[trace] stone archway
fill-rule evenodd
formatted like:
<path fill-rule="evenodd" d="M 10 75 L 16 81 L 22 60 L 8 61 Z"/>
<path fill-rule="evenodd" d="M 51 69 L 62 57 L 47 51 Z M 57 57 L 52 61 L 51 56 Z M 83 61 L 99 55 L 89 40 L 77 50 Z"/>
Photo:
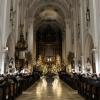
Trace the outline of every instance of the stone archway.
<path fill-rule="evenodd" d="M 85 59 L 84 60 L 86 65 L 87 59 L 88 57 L 90 60 L 90 62 L 92 66 L 93 72 L 96 72 L 95 64 L 95 60 L 94 49 L 94 43 L 91 35 L 89 34 L 86 35 L 85 43 L 85 47 L 84 45 L 85 49 L 84 47 L 85 55 Z"/>
<path fill-rule="evenodd" d="M 6 46 L 8 47 L 8 56 L 11 57 L 9 58 L 14 57 L 15 51 L 15 42 L 14 38 L 12 34 L 10 34 L 7 40 Z"/>
<path fill-rule="evenodd" d="M 54 31 L 56 26 L 59 27 L 59 28 L 62 32 L 63 33 L 65 29 L 65 12 L 63 12 L 63 10 L 56 4 L 50 3 L 50 5 L 47 4 L 49 3 L 45 4 L 41 4 L 43 5 L 39 4 L 37 8 L 35 8 L 36 10 L 34 14 L 33 13 L 33 17 L 34 21 L 33 22 L 34 26 L 33 24 L 34 33 L 33 31 L 34 35 L 33 37 L 36 37 L 37 31 L 38 30 L 40 26 L 48 25 L 53 27 Z M 61 48 L 62 50 L 62 47 Z"/>

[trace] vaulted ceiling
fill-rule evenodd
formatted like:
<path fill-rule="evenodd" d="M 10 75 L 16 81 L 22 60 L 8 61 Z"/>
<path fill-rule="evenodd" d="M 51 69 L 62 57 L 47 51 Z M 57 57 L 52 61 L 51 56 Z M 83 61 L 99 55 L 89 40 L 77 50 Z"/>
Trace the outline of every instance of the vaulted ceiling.
<path fill-rule="evenodd" d="M 20 4 L 24 3 L 22 4 L 24 4 L 24 9 L 26 9 L 26 11 L 25 16 L 29 18 L 31 18 L 35 17 L 37 19 L 42 19 L 42 20 L 46 19 L 50 19 L 59 21 L 63 21 L 62 22 L 66 19 L 71 19 L 72 16 L 73 18 L 73 13 L 74 9 L 72 8 L 75 8 L 76 4 L 78 1 L 79 0 L 20 0 Z M 41 20 L 37 20 L 39 21 Z"/>
<path fill-rule="evenodd" d="M 27 19 L 33 19 L 35 24 L 34 27 L 35 30 L 38 30 L 39 26 L 43 25 L 43 23 L 51 20 L 51 21 L 50 25 L 51 23 L 55 28 L 54 24 L 52 24 L 53 21 L 60 26 L 61 29 L 65 29 L 66 25 L 66 21 L 68 22 L 71 27 L 73 27 L 72 24 L 73 26 L 73 22 L 75 19 L 75 14 L 77 15 L 75 11 L 76 11 L 76 7 L 79 7 L 79 0 L 20 0 L 20 3 L 19 4 L 23 7 L 24 11 L 24 17 Z"/>
<path fill-rule="evenodd" d="M 76 3 L 74 3 L 78 1 L 76 0 L 24 0 L 25 4 L 24 2 L 25 6 L 26 8 L 27 6 L 27 10 L 29 14 L 27 15 L 32 16 L 36 15 L 35 14 L 40 12 L 48 8 L 54 8 L 54 10 L 55 10 L 63 16 L 66 17 L 64 16 L 68 16 L 69 13 L 68 12 L 72 9 L 70 8 L 74 8 Z"/>

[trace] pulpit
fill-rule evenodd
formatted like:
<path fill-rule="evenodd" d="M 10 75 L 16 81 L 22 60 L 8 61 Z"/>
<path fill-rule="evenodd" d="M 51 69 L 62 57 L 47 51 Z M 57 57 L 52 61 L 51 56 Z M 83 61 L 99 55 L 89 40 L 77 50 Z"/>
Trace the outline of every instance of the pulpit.
<path fill-rule="evenodd" d="M 27 51 L 28 45 L 25 39 L 24 40 L 24 36 L 22 30 L 23 26 L 21 24 L 20 28 L 21 26 L 20 37 L 16 45 L 15 50 L 15 61 L 16 69 L 21 70 L 25 63 L 25 55 Z"/>

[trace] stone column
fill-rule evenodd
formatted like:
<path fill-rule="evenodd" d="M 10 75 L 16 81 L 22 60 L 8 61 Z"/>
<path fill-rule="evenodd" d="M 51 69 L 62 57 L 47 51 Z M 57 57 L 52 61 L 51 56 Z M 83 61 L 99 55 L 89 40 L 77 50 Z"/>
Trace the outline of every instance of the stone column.
<path fill-rule="evenodd" d="M 17 0 L 17 1 L 16 14 L 16 26 L 15 24 L 16 28 L 15 31 L 16 29 L 16 44 L 19 38 L 19 30 L 20 18 L 20 11 L 19 4 L 19 0 Z"/>
<path fill-rule="evenodd" d="M 5 51 L 0 51 L 0 74 L 4 74 L 5 66 L 4 67 L 5 63 Z"/>
<path fill-rule="evenodd" d="M 2 13 L 3 11 L 2 16 L 2 46 L 3 48 L 7 46 L 6 45 L 7 39 L 10 33 L 11 33 L 10 20 L 10 2 L 7 0 L 3 0 L 3 5 L 2 10 L 3 8 Z"/>
<path fill-rule="evenodd" d="M 0 3 L 0 30 L 1 28 L 0 33 L 1 31 L 0 35 L 1 33 L 0 38 L 0 48 L 1 46 L 0 51 L 0 73 L 3 74 L 4 74 L 5 68 L 5 62 L 6 64 L 5 59 L 6 51 L 5 51 L 7 39 L 10 33 L 10 23 L 9 25 L 10 21 L 9 23 L 10 18 L 9 20 L 10 10 L 10 2 L 7 0 L 1 0 Z"/>
<path fill-rule="evenodd" d="M 77 65 L 77 59 L 76 54 L 77 56 L 77 49 L 76 51 L 77 46 L 77 42 L 76 38 L 77 40 L 76 33 L 77 35 L 76 26 L 76 21 L 74 21 L 74 62 L 75 66 L 74 64 L 75 68 L 75 73 L 77 70 L 76 71 L 77 67 L 76 69 Z"/>
<path fill-rule="evenodd" d="M 36 33 L 34 31 L 34 20 L 33 22 L 33 62 L 36 62 Z"/>
<path fill-rule="evenodd" d="M 71 51 L 72 46 L 71 42 L 72 44 L 71 37 L 71 33 L 70 28 L 68 22 L 68 20 L 66 20 L 66 63 L 68 63 L 67 58 L 70 51 Z"/>
<path fill-rule="evenodd" d="M 62 38 L 62 59 L 65 63 L 66 55 L 65 57 L 66 53 L 66 32 L 63 32 L 62 35 L 63 35 Z"/>
<path fill-rule="evenodd" d="M 28 29 L 28 51 L 30 51 L 32 55 L 33 51 L 33 23 L 32 19 L 28 19 L 30 20 L 26 23 L 28 24 L 29 22 Z"/>
<path fill-rule="evenodd" d="M 100 38 L 100 27 L 99 29 L 100 24 L 99 13 L 99 7 L 98 9 L 99 6 L 97 5 L 100 5 L 99 0 L 94 0 L 90 1 L 93 3 L 93 13 L 94 17 L 93 15 L 94 20 L 93 18 L 94 21 L 93 25 L 94 23 L 94 38 L 93 36 L 94 40 L 94 45 L 95 49 L 96 49 L 94 53 L 96 65 L 96 73 L 99 74 L 100 72 L 100 45 L 99 47 L 100 43 L 99 45 L 100 41 L 99 42 Z"/>
<path fill-rule="evenodd" d="M 81 51 L 82 49 L 81 53 L 82 51 L 81 57 L 82 67 L 82 71 L 84 74 L 84 15 L 83 11 L 84 13 L 83 9 L 84 11 L 83 3 L 84 5 L 83 0 L 80 0 L 80 15 L 81 27 L 81 31 L 80 29 L 81 35 L 81 46 L 82 44 L 81 48 L 82 46 Z"/>
<path fill-rule="evenodd" d="M 72 10 L 73 14 L 73 22 L 74 26 L 73 24 L 74 30 L 74 51 L 73 49 L 74 53 L 74 64 L 75 72 L 77 72 L 77 66 L 78 68 L 77 63 L 77 40 L 78 42 L 77 37 L 77 20 L 78 22 L 77 18 L 78 20 L 78 15 L 77 10 L 78 12 L 77 7 L 77 2 L 75 2 L 75 6 Z"/>

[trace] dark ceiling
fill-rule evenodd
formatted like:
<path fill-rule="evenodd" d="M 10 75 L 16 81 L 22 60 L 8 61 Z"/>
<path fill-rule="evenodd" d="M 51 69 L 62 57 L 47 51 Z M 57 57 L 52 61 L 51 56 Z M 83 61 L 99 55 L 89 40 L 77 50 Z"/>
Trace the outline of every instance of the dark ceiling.
<path fill-rule="evenodd" d="M 37 41 L 50 43 L 51 42 L 57 42 L 62 41 L 62 33 L 60 29 L 57 25 L 53 24 L 46 23 L 48 24 L 42 24 L 38 29 L 36 33 L 36 37 Z"/>

